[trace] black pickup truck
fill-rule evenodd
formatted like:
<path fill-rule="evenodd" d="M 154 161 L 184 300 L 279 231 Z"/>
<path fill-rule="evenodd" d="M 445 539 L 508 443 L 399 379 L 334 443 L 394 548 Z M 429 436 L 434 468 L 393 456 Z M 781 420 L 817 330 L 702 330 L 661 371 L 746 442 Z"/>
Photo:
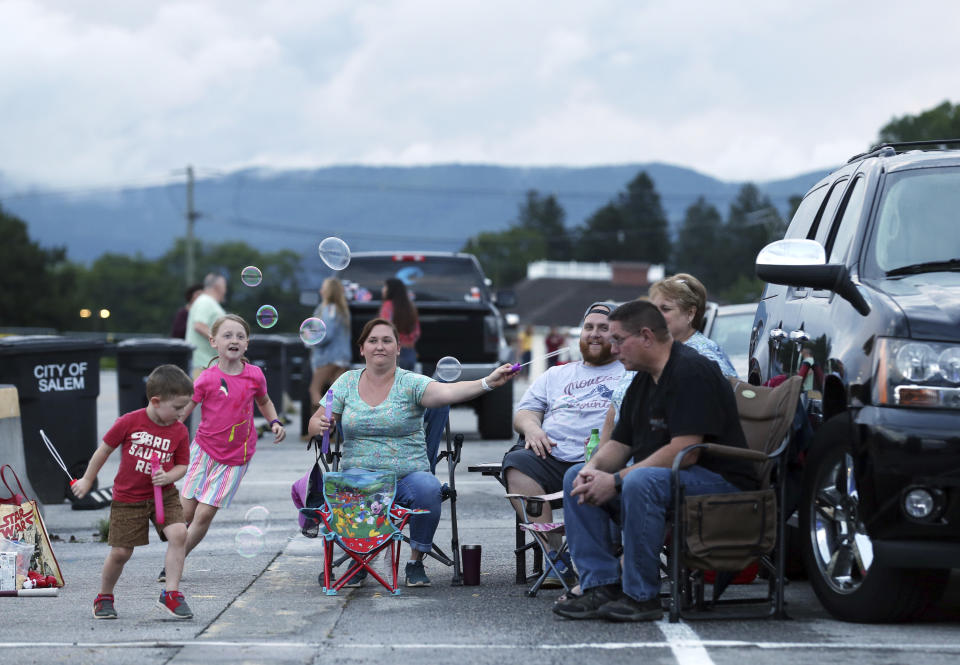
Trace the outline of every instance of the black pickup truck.
<path fill-rule="evenodd" d="M 511 359 L 511 352 L 505 340 L 503 318 L 496 305 L 513 306 L 514 298 L 510 291 L 502 291 L 494 295 L 477 259 L 471 254 L 439 252 L 354 252 L 349 265 L 339 275 L 347 291 L 351 315 L 352 339 L 356 340 L 367 321 L 376 317 L 382 303 L 381 289 L 386 279 L 396 277 L 407 285 L 419 314 L 422 335 L 415 346 L 422 374 L 433 375 L 438 361 L 445 356 L 452 356 L 460 362 L 462 369 L 460 380 L 474 380 L 486 376 L 499 365 Z M 479 434 L 485 439 L 512 439 L 513 382 L 462 405 L 474 408 L 477 414 Z M 354 363 L 360 363 L 359 348 L 354 346 Z"/>

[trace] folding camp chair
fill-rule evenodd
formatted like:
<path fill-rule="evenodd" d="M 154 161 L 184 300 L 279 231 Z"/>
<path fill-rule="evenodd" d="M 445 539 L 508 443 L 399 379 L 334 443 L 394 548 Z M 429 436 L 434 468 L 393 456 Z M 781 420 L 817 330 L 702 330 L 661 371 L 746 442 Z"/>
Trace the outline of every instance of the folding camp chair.
<path fill-rule="evenodd" d="M 394 504 L 396 489 L 396 476 L 394 472 L 352 469 L 342 472 L 328 472 L 323 475 L 324 506 L 317 508 L 300 508 L 302 512 L 322 521 L 321 533 L 324 541 L 323 591 L 329 595 L 334 595 L 361 570 L 365 570 L 393 594 L 398 596 L 398 575 L 401 534 L 411 515 L 428 511 L 401 507 Z M 351 560 L 351 566 L 335 583 L 331 584 L 334 559 L 334 543 L 343 549 Z M 390 555 L 390 582 L 386 580 L 369 564 L 388 547 Z"/>
<path fill-rule="evenodd" d="M 460 554 L 456 507 L 457 492 L 455 482 L 455 469 L 460 461 L 463 442 L 463 434 L 451 435 L 449 424 L 449 406 L 432 409 L 426 409 L 424 413 L 424 425 L 428 459 L 430 463 L 431 472 L 435 474 L 437 465 L 445 459 L 447 463 L 448 480 L 441 485 L 441 501 L 448 501 L 452 535 L 451 540 L 452 556 L 448 556 L 435 542 L 427 555 L 445 565 L 453 568 L 452 585 L 458 586 L 463 584 L 462 568 Z M 315 446 L 318 462 L 322 464 L 326 472 L 338 472 L 342 455 L 342 433 L 338 427 L 336 434 L 331 437 L 329 453 L 325 456 L 320 453 L 321 437 L 313 437 L 307 446 Z M 335 568 L 350 556 L 345 554 L 333 563 Z M 401 539 L 409 545 L 409 536 L 401 533 Z M 445 448 L 441 451 L 440 446 L 441 441 L 445 441 Z"/>
<path fill-rule="evenodd" d="M 670 622 L 677 622 L 681 616 L 693 618 L 690 610 L 706 610 L 722 605 L 768 603 L 766 617 L 787 618 L 784 608 L 787 462 L 791 451 L 791 431 L 803 381 L 795 375 L 775 388 L 751 385 L 732 378 L 739 418 L 749 449 L 706 443 L 689 446 L 675 456 L 672 468 L 673 503 L 671 521 L 672 535 L 667 552 L 670 587 Z M 715 455 L 754 462 L 760 490 L 732 494 L 685 496 L 678 477 L 682 459 L 693 450 L 700 450 L 702 455 Z M 766 596 L 720 600 L 720 595 L 738 572 L 757 559 L 768 575 Z M 704 571 L 715 570 L 713 599 L 708 605 L 704 599 Z M 741 618 L 743 614 L 714 616 L 708 618 Z"/>

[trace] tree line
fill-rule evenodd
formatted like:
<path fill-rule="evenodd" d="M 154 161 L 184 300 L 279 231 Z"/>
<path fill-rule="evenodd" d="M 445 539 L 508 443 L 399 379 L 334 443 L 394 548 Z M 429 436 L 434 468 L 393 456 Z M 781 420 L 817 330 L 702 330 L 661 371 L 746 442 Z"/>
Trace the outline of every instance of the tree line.
<path fill-rule="evenodd" d="M 0 327 L 45 327 L 60 330 L 95 332 L 124 332 L 168 334 L 175 312 L 184 304 L 186 241 L 180 237 L 161 257 L 153 259 L 136 254 L 105 253 L 88 267 L 69 261 L 64 247 L 44 248 L 29 237 L 26 222 L 0 209 L 0 260 L 6 269 L 0 293 Z M 240 241 L 216 244 L 196 243 L 196 263 L 201 281 L 205 272 L 217 272 L 228 277 L 227 310 L 242 315 L 253 327 L 257 309 L 264 304 L 274 305 L 280 315 L 276 327 L 258 332 L 296 332 L 301 322 L 313 309 L 299 304 L 300 255 L 293 251 L 261 252 Z M 250 288 L 241 283 L 240 271 L 249 264 L 260 268 L 264 277 L 260 285 Z M 99 318 L 100 309 L 110 310 L 109 318 Z M 92 316 L 81 318 L 80 311 L 91 310 Z"/>
<path fill-rule="evenodd" d="M 786 225 L 778 210 L 756 186 L 748 183 L 741 187 L 724 220 L 717 208 L 701 197 L 687 209 L 675 240 L 670 237 L 667 219 L 653 181 L 646 172 L 641 171 L 615 198 L 598 209 L 580 226 L 570 229 L 565 226 L 565 212 L 554 195 L 530 190 L 519 206 L 516 220 L 504 231 L 481 233 L 469 239 L 462 250 L 476 255 L 495 284 L 511 284 L 525 278 L 527 264 L 540 260 L 601 262 L 638 261 L 665 265 L 669 272 L 689 272 L 703 280 L 713 296 L 730 301 L 750 300 L 759 296 L 763 285 L 754 275 L 754 258 L 763 246 L 783 236 Z M 794 210 L 801 200 L 798 195 L 790 200 Z"/>

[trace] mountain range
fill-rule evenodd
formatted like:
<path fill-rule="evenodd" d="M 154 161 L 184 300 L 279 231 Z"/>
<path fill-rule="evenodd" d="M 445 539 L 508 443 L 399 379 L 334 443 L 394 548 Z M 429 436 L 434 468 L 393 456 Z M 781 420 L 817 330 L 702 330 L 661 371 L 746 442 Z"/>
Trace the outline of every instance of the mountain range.
<path fill-rule="evenodd" d="M 304 170 L 247 169 L 194 181 L 195 235 L 204 242 L 243 241 L 263 251 L 290 249 L 303 254 L 305 266 L 317 259 L 318 242 L 331 234 L 343 238 L 353 250 L 458 250 L 477 232 L 505 230 L 515 219 L 528 189 L 555 195 L 565 210 L 568 228 L 581 224 L 595 211 L 616 197 L 640 171 L 646 171 L 654 182 L 673 230 L 681 224 L 686 208 L 702 195 L 725 215 L 743 183 L 722 181 L 688 168 L 660 163 L 637 164 L 585 167 L 514 167 L 458 164 L 412 167 L 337 166 Z M 12 192 L 0 177 L 0 206 L 27 222 L 30 238 L 44 246 L 64 246 L 71 261 L 88 264 L 106 252 L 156 257 L 169 250 L 175 238 L 185 236 L 186 181 L 153 186 L 64 191 L 40 188 Z M 786 215 L 790 196 L 803 194 L 828 171 L 824 170 L 755 184 Z"/>

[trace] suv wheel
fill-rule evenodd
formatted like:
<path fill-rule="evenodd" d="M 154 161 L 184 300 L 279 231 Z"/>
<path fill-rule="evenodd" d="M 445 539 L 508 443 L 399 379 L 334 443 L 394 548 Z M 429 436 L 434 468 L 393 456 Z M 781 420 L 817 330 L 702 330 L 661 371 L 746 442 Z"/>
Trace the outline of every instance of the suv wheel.
<path fill-rule="evenodd" d="M 849 438 L 852 425 L 848 415 L 841 415 L 824 424 L 818 432 L 807 460 L 800 511 L 803 559 L 812 587 L 824 607 L 838 619 L 860 622 L 880 622 L 904 620 L 915 616 L 942 593 L 949 574 L 947 570 L 905 570 L 884 566 L 874 561 L 872 543 L 859 516 L 859 494 L 854 477 L 852 450 Z"/>

